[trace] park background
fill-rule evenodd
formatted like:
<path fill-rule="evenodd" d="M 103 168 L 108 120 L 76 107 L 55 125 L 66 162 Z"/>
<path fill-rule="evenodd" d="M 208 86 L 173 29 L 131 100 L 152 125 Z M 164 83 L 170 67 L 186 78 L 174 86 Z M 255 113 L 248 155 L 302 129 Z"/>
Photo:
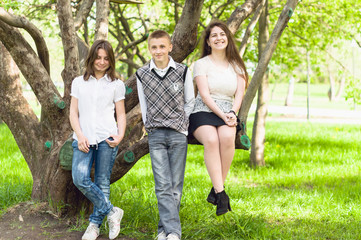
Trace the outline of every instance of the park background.
<path fill-rule="evenodd" d="M 185 181 L 181 210 L 181 215 L 184 239 L 361 239 L 359 231 L 361 226 L 360 197 L 361 122 L 360 105 L 361 53 L 359 43 L 361 1 L 300 1 L 288 26 L 293 30 L 285 30 L 269 65 L 269 95 L 264 156 L 264 166 L 253 167 L 250 163 L 250 151 L 237 150 L 226 184 L 227 192 L 230 196 L 233 211 L 221 217 L 216 217 L 214 207 L 205 200 L 211 184 L 203 162 L 203 150 L 201 146 L 189 145 Z M 154 239 L 158 217 L 149 154 L 139 160 L 124 177 L 111 185 L 111 201 L 125 210 L 120 237 L 128 239 Z M 7 124 L 1 123 L 0 129 L 0 215 L 4 216 L 19 203 L 25 202 L 36 205 L 41 203 L 31 198 L 33 181 L 31 172 Z M 56 16 L 52 8 L 54 1 L 2 1 L 17 14 L 25 14 L 36 25 L 41 27 L 50 51 L 51 78 L 60 92 L 64 89 L 61 73 L 64 67 L 61 39 L 58 34 Z M 185 1 L 143 1 L 145 5 L 124 7 L 122 13 L 130 19 L 135 18 L 138 6 L 142 9 L 142 13 L 149 17 L 149 29 L 161 28 L 173 32 L 175 25 L 175 15 L 171 14 L 175 5 L 183 5 Z M 39 239 L 63 239 L 67 234 L 83 232 L 87 225 L 87 213 L 83 209 L 78 216 L 71 218 L 63 236 L 52 235 L 51 226 L 45 222 L 41 227 Z M 220 19 L 226 20 L 235 8 L 246 1 L 205 1 L 203 17 L 199 27 L 199 35 L 211 17 L 206 14 L 224 6 Z M 255 72 L 257 60 L 257 33 L 253 33 L 244 56 L 250 76 Z M 23 92 L 38 117 L 42 114 L 40 105 L 26 80 L 21 78 Z M 270 1 L 270 33 L 285 1 Z M 248 116 L 247 133 L 252 139 L 252 127 L 257 102 L 255 98 Z M 116 68 L 126 80 L 134 69 L 126 69 L 124 62 L 119 61 Z M 200 56 L 197 48 L 183 62 L 190 66 Z M 65 206 L 53 204 L 48 198 L 50 213 L 56 215 Z M 6 224 L 20 233 L 25 227 L 17 220 Z M 247 19 L 236 35 L 239 44 L 247 26 Z M 294 83 L 292 101 L 285 106 L 286 100 L 289 95 L 290 83 Z M 145 59 L 149 58 L 145 42 L 139 48 Z M 310 71 L 307 71 L 307 51 L 310 55 Z M 133 22 L 131 28 L 140 28 L 139 23 Z M 24 31 L 25 38 L 31 42 L 31 37 Z M 134 56 L 134 62 L 140 64 L 141 60 Z M 103 226 L 102 233 L 106 234 L 107 228 Z M 307 106 L 311 111 L 307 117 Z"/>

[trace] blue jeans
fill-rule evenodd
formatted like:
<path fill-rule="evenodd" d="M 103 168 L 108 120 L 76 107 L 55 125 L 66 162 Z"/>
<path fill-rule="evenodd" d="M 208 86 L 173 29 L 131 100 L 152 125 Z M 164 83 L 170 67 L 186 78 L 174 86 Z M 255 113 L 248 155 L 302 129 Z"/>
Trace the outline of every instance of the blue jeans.
<path fill-rule="evenodd" d="M 174 130 L 165 128 L 157 128 L 148 133 L 149 148 L 155 184 L 155 191 L 158 202 L 158 207 L 160 219 L 158 225 L 158 233 L 164 231 L 167 235 L 171 233 L 176 234 L 181 238 L 181 226 L 179 212 L 183 186 L 187 151 L 187 137 L 183 134 Z"/>
<path fill-rule="evenodd" d="M 78 143 L 75 139 L 72 144 L 73 149 L 72 172 L 72 176 L 74 185 L 93 203 L 94 207 L 93 212 L 90 216 L 89 221 L 96 224 L 101 225 L 105 217 L 111 210 L 113 206 L 109 200 L 110 190 L 110 178 L 118 147 L 113 148 L 109 146 L 107 142 L 103 141 L 98 144 L 97 148 L 91 148 L 87 154 L 78 149 Z M 90 175 L 93 162 L 95 167 L 94 181 L 93 183 Z"/>

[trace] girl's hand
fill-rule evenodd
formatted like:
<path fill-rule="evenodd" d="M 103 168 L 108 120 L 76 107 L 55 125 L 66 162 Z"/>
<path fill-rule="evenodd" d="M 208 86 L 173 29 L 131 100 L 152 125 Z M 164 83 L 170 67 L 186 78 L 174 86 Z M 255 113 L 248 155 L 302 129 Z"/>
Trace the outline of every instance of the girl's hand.
<path fill-rule="evenodd" d="M 237 126 L 237 118 L 234 113 L 230 112 L 229 113 L 225 113 L 226 119 L 225 123 L 226 121 L 226 123 L 229 127 L 233 127 Z"/>
<path fill-rule="evenodd" d="M 84 136 L 78 136 L 78 149 L 83 152 L 88 153 L 89 151 L 89 143 L 88 139 Z"/>
<path fill-rule="evenodd" d="M 110 138 L 113 138 L 113 140 L 106 139 L 106 141 L 110 147 L 114 148 L 114 147 L 118 146 L 122 139 L 119 135 L 110 135 Z"/>

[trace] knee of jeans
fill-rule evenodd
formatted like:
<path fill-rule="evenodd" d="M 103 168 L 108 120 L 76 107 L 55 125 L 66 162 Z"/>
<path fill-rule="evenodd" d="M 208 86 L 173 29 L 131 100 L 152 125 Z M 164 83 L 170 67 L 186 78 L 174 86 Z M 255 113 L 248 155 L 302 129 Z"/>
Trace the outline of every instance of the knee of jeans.
<path fill-rule="evenodd" d="M 90 186 L 90 180 L 83 177 L 79 175 L 73 175 L 73 182 L 76 187 L 80 190 L 85 189 Z"/>
<path fill-rule="evenodd" d="M 109 191 L 110 187 L 110 181 L 104 181 L 100 182 L 96 182 L 95 184 L 101 189 L 102 189 L 103 193 L 105 191 Z"/>
<path fill-rule="evenodd" d="M 172 191 L 171 184 L 169 183 L 158 182 L 155 187 L 156 192 L 157 192 L 161 194 L 168 194 L 172 193 Z"/>

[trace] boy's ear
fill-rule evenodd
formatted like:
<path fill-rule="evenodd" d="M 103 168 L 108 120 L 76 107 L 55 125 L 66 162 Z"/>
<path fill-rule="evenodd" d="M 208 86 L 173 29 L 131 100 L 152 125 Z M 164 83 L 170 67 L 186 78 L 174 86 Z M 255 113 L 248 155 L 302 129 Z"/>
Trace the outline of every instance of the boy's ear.
<path fill-rule="evenodd" d="M 172 50 L 173 46 L 174 45 L 170 44 L 169 50 L 169 54 Z"/>

